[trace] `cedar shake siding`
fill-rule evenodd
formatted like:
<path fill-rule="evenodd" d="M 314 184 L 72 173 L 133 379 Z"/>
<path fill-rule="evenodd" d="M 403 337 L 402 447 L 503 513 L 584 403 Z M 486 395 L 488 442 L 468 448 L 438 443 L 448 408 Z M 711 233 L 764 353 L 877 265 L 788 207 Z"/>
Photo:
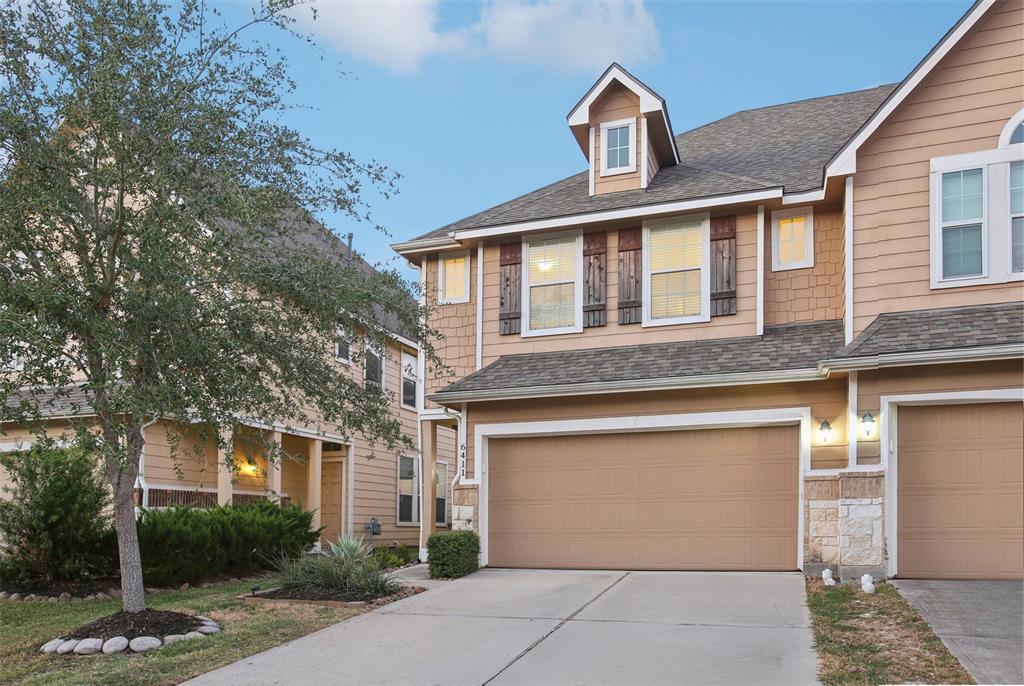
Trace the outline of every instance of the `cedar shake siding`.
<path fill-rule="evenodd" d="M 475 370 L 477 291 L 476 285 L 478 265 L 475 250 L 469 250 L 470 266 L 467 287 L 469 291 L 469 300 L 463 303 L 447 304 L 438 304 L 438 254 L 424 258 L 426 269 L 425 289 L 427 303 L 431 311 L 430 325 L 439 331 L 442 337 L 435 342 L 435 350 L 442 363 L 448 367 L 448 371 L 427 365 L 424 395 L 428 395 Z M 426 408 L 438 407 L 433 403 L 425 401 Z"/>
<path fill-rule="evenodd" d="M 841 210 L 835 207 L 821 208 L 815 207 L 813 219 L 814 265 L 809 268 L 772 271 L 772 247 L 770 218 L 766 217 L 764 285 L 765 306 L 765 325 L 771 325 L 826 320 L 837 320 L 843 317 L 844 286 L 843 277 L 843 218 Z"/>
<path fill-rule="evenodd" d="M 952 49 L 858 151 L 855 190 L 854 332 L 863 331 L 879 313 L 1021 300 L 1024 293 L 1020 282 L 935 289 L 930 286 L 930 203 L 929 178 L 931 158 L 996 148 L 1002 128 L 1024 105 L 1024 4 L 1019 0 L 997 3 Z"/>

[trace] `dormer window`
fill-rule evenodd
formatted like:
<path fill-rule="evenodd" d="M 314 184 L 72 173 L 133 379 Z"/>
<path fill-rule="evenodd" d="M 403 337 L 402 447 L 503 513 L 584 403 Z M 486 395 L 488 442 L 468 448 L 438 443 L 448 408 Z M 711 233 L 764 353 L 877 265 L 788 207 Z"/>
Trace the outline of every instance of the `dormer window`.
<path fill-rule="evenodd" d="M 600 174 L 604 176 L 634 172 L 636 171 L 636 155 L 635 151 L 636 135 L 636 118 L 629 118 L 601 123 L 601 167 Z"/>

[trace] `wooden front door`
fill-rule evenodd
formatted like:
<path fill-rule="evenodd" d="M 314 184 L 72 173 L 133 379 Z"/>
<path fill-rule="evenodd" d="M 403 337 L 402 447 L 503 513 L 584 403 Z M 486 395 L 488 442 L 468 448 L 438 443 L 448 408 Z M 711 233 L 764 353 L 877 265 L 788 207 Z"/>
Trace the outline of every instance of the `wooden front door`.
<path fill-rule="evenodd" d="M 322 465 L 321 488 L 321 524 L 324 528 L 320 538 L 324 541 L 337 541 L 344 531 L 342 523 L 343 501 L 344 463 L 340 461 L 325 461 Z"/>

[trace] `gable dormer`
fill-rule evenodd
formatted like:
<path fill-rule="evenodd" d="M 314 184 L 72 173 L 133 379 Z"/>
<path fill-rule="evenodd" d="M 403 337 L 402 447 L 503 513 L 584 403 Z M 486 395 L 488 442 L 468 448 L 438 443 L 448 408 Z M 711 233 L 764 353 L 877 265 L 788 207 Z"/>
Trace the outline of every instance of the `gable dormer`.
<path fill-rule="evenodd" d="M 567 116 L 569 126 L 589 163 L 589 191 L 591 196 L 628 190 L 646 189 L 660 168 L 679 163 L 679 157 L 665 101 L 656 93 L 616 63 L 612 63 L 604 73 Z"/>

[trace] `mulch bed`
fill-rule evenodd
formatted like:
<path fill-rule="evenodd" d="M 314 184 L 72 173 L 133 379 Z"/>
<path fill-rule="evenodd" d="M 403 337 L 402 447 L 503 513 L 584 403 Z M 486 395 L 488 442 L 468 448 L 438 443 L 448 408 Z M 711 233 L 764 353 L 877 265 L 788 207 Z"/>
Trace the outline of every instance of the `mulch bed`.
<path fill-rule="evenodd" d="M 354 593 L 348 593 L 315 588 L 278 588 L 260 591 L 253 595 L 237 596 L 238 599 L 248 601 L 274 601 L 335 606 L 345 605 L 350 606 L 366 606 L 372 608 L 381 606 L 425 591 L 427 588 L 416 586 L 405 586 L 395 594 L 376 598 L 367 598 L 364 594 Z"/>
<path fill-rule="evenodd" d="M 12 580 L 6 580 L 0 585 L 0 589 L 9 593 L 16 592 L 24 596 L 30 594 L 49 596 L 59 596 L 65 592 L 76 597 L 83 597 L 100 592 L 109 592 L 110 588 L 120 589 L 120 579 L 112 578 L 92 579 L 87 581 L 71 583 L 61 583 L 47 584 L 36 581 L 30 582 L 20 582 Z"/>
<path fill-rule="evenodd" d="M 161 637 L 174 634 L 185 634 L 202 626 L 202 622 L 193 616 L 177 612 L 147 609 L 137 613 L 117 612 L 80 627 L 63 637 L 69 639 L 101 638 L 105 640 L 117 636 L 122 636 L 130 640 L 137 637 L 146 636 Z"/>

